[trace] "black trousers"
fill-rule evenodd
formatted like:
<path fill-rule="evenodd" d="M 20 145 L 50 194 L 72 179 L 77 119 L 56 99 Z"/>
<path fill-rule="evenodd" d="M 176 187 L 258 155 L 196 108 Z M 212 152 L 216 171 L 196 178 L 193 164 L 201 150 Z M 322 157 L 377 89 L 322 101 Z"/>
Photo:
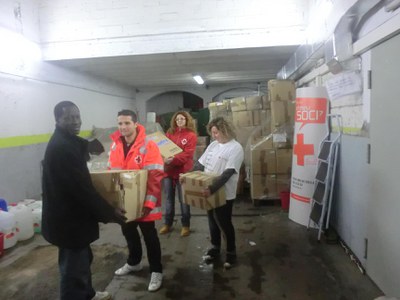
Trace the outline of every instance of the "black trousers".
<path fill-rule="evenodd" d="M 126 239 L 128 245 L 129 253 L 128 257 L 127 262 L 130 266 L 136 265 L 142 261 L 142 252 L 143 254 L 140 236 L 137 227 L 139 226 L 141 230 L 146 247 L 147 251 L 147 255 L 149 263 L 150 268 L 150 272 L 155 272 L 162 273 L 161 254 L 161 248 L 160 243 L 154 221 L 144 222 L 134 222 L 129 222 L 121 226 L 122 228 L 122 232 Z"/>
<path fill-rule="evenodd" d="M 60 300 L 82 300 L 93 299 L 95 292 L 92 286 L 91 273 L 90 267 L 93 260 L 93 254 L 89 244 L 87 247 L 75 249 L 59 248 L 59 252 L 58 259 L 60 275 Z"/>
<path fill-rule="evenodd" d="M 211 238 L 211 242 L 214 247 L 219 248 L 221 247 L 221 234 L 223 235 L 226 241 L 227 249 L 227 253 L 236 254 L 235 237 L 235 231 L 232 222 L 232 212 L 233 204 L 234 200 L 228 200 L 225 205 L 207 211 L 209 227 Z"/>

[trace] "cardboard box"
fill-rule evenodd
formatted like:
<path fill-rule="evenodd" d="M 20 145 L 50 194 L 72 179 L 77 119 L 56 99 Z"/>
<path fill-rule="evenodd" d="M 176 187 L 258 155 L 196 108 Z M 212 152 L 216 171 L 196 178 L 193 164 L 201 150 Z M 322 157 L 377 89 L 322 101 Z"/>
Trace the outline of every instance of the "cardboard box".
<path fill-rule="evenodd" d="M 91 172 L 92 181 L 95 188 L 103 198 L 109 202 L 114 207 L 119 207 L 125 209 L 126 211 L 127 222 L 132 221 L 140 217 L 146 193 L 147 179 L 147 170 L 120 170 L 116 171 L 103 171 Z"/>
<path fill-rule="evenodd" d="M 233 124 L 236 128 L 249 126 L 253 126 L 253 112 L 251 111 L 238 111 L 236 112 L 232 112 L 233 122 Z"/>
<path fill-rule="evenodd" d="M 291 114 L 290 109 L 292 109 L 292 106 L 290 102 L 286 101 L 274 101 L 272 102 L 271 103 L 271 123 L 272 131 L 275 127 L 276 128 L 285 124 L 292 124 L 294 123 L 294 115 Z M 293 117 L 291 120 L 292 115 Z"/>
<path fill-rule="evenodd" d="M 237 97 L 239 98 L 234 98 L 230 100 L 230 104 L 231 110 L 232 112 L 243 111 L 247 110 L 246 103 L 246 101 L 244 97 Z"/>
<path fill-rule="evenodd" d="M 291 174 L 292 164 L 292 149 L 277 149 L 276 152 L 277 169 L 276 173 L 283 174 Z"/>
<path fill-rule="evenodd" d="M 202 191 L 207 187 L 212 184 L 217 175 L 212 174 L 208 174 L 198 171 L 186 173 L 181 175 L 181 178 L 183 178 L 182 188 L 183 198 L 183 202 L 189 205 L 202 209 L 209 210 L 226 204 L 225 187 L 220 188 L 218 191 L 209 197 L 202 196 Z"/>
<path fill-rule="evenodd" d="M 223 112 L 228 110 L 229 108 L 229 103 L 228 101 L 225 101 L 221 102 L 212 102 L 208 104 L 208 109 L 213 112 L 218 112 L 222 111 Z"/>
<path fill-rule="evenodd" d="M 209 143 L 210 137 L 208 136 L 198 136 L 197 139 L 197 146 L 207 146 Z"/>
<path fill-rule="evenodd" d="M 262 95 L 262 108 L 265 110 L 270 110 L 271 106 L 270 108 L 270 103 L 268 95 L 264 95 L 263 97 Z"/>
<path fill-rule="evenodd" d="M 245 149 L 248 143 L 252 144 L 254 140 L 260 137 L 261 135 L 261 130 L 256 126 L 250 126 L 246 127 L 237 127 L 235 130 L 236 135 L 236 139 L 242 146 Z"/>
<path fill-rule="evenodd" d="M 251 170 L 252 174 L 263 175 L 270 174 L 274 174 L 277 172 L 276 153 L 275 149 L 253 149 L 251 152 Z"/>
<path fill-rule="evenodd" d="M 201 156 L 203 154 L 207 147 L 206 145 L 197 145 L 196 148 L 194 155 L 194 160 L 197 161 Z"/>
<path fill-rule="evenodd" d="M 246 104 L 246 109 L 249 110 L 261 110 L 262 108 L 262 96 L 250 96 L 245 98 Z"/>
<path fill-rule="evenodd" d="M 175 144 L 162 133 L 160 132 L 156 132 L 151 134 L 147 135 L 147 138 L 154 141 L 156 143 L 159 148 L 161 154 L 164 158 L 173 156 L 183 151 L 182 150 L 182 149 Z"/>
<path fill-rule="evenodd" d="M 258 199 L 277 198 L 278 196 L 276 182 L 276 175 L 274 174 L 270 174 L 266 175 L 251 175 L 251 195 L 252 199 Z"/>
<path fill-rule="evenodd" d="M 296 90 L 294 81 L 290 80 L 269 80 L 268 83 L 268 94 L 270 102 L 275 101 L 295 101 L 295 97 Z"/>

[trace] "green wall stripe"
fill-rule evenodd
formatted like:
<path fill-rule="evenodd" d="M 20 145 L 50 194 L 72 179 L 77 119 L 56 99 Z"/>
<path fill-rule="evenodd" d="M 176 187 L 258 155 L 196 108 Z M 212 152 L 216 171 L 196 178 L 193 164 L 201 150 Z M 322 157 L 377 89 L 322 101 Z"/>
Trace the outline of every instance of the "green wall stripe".
<path fill-rule="evenodd" d="M 0 138 L 0 149 L 3 148 L 8 148 L 24 146 L 36 144 L 47 143 L 51 137 L 52 133 L 50 134 L 31 135 L 27 136 L 16 136 L 12 137 Z M 91 136 L 92 132 L 91 130 L 85 130 L 80 132 L 79 136 L 80 136 L 84 138 Z"/>
<path fill-rule="evenodd" d="M 343 127 L 342 130 L 343 130 L 343 134 L 356 135 L 360 135 L 362 132 L 362 128 L 350 127 Z M 339 131 L 337 126 L 333 126 L 332 129 L 335 132 Z"/>

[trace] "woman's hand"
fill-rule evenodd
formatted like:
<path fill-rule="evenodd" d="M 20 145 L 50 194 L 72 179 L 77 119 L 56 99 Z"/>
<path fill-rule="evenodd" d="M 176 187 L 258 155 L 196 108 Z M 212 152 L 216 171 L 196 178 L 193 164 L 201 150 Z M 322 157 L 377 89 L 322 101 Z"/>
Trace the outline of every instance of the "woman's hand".
<path fill-rule="evenodd" d="M 169 157 L 164 159 L 164 164 L 168 164 L 167 165 L 171 163 L 173 159 L 173 157 Z"/>
<path fill-rule="evenodd" d="M 204 197 L 209 197 L 211 194 L 211 192 L 209 188 L 204 188 L 206 189 L 203 189 L 202 193 Z"/>

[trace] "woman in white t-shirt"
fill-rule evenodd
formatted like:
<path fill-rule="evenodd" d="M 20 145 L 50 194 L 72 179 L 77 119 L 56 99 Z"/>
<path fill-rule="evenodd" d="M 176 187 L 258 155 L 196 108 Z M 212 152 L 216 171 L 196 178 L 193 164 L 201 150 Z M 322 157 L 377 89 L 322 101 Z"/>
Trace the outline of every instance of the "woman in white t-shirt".
<path fill-rule="evenodd" d="M 239 171 L 244 158 L 244 152 L 242 147 L 235 139 L 236 136 L 230 124 L 223 117 L 219 117 L 214 119 L 207 125 L 207 129 L 210 135 L 214 140 L 207 148 L 204 153 L 195 164 L 194 170 L 201 170 L 207 173 L 213 173 L 219 175 L 214 183 L 203 191 L 203 195 L 206 197 L 214 193 L 223 186 L 225 186 L 226 204 L 211 210 L 207 210 L 212 246 L 203 258 L 206 260 L 212 260 L 219 256 L 221 249 L 221 233 L 225 237 L 227 246 L 226 253 L 226 259 L 224 265 L 225 268 L 229 268 L 236 262 L 236 254 L 235 231 L 232 222 L 232 211 L 234 199 L 236 198 L 236 192 L 239 175 Z"/>

